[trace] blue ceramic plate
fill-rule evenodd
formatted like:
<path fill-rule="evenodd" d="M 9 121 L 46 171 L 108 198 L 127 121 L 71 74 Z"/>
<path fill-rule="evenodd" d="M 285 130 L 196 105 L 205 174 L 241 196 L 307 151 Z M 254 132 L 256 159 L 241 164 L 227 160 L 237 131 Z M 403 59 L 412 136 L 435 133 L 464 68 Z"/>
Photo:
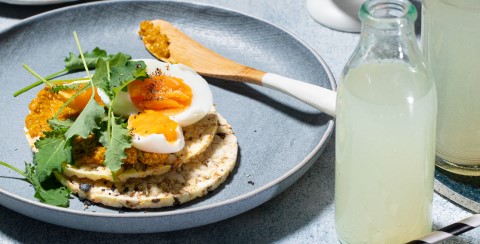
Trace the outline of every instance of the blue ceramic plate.
<path fill-rule="evenodd" d="M 15 91 L 36 80 L 22 68 L 22 63 L 26 63 L 40 74 L 45 75 L 63 69 L 63 59 L 70 52 L 77 52 L 72 32 L 77 31 L 84 50 L 91 50 L 98 46 L 111 53 L 122 52 L 130 54 L 135 58 L 151 58 L 136 33 L 141 20 L 159 18 L 166 19 L 204 45 L 231 59 L 259 69 L 316 84 L 331 89 L 336 89 L 333 77 L 321 57 L 304 43 L 281 28 L 249 16 L 227 10 L 209 6 L 167 1 L 124 1 L 118 2 L 102 2 L 80 5 L 61 9 L 30 18 L 5 31 L 0 33 L 0 103 L 2 114 L 0 125 L 3 131 L 0 148 L 0 159 L 23 169 L 24 161 L 31 162 L 32 154 L 24 137 L 23 122 L 28 112 L 28 104 L 40 88 L 16 98 L 12 96 Z M 210 83 L 217 109 L 231 124 L 239 140 L 239 155 L 236 168 L 225 183 L 207 196 L 178 207 L 144 211 L 133 211 L 113 209 L 97 206 L 84 207 L 83 203 L 75 197 L 71 201 L 69 208 L 52 207 L 38 202 L 30 185 L 19 178 L 17 174 L 4 167 L 0 167 L 0 204 L 25 215 L 51 223 L 79 229 L 106 232 L 140 233 L 176 230 L 208 224 L 234 216 L 260 205 L 284 190 L 306 172 L 315 161 L 333 130 L 333 119 L 294 99 L 272 90 L 257 86 L 212 79 L 207 79 Z"/>

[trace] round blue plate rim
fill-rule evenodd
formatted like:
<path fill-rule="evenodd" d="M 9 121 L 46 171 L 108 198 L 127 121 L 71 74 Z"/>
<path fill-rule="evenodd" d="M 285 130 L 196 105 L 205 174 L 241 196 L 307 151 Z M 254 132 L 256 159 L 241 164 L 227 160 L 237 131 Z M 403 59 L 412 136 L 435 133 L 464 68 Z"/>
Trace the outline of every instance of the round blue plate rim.
<path fill-rule="evenodd" d="M 43 5 L 50 5 L 57 4 L 68 3 L 76 1 L 79 1 L 77 0 L 0 0 L 1 3 L 5 3 L 15 5 L 34 5 L 38 6 Z"/>

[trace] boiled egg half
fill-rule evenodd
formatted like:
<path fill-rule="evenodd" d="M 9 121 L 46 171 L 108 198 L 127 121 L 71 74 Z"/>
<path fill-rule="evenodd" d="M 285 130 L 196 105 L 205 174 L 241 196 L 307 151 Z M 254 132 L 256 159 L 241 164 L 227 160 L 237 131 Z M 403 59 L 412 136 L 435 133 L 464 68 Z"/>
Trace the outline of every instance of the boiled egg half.
<path fill-rule="evenodd" d="M 112 107 L 115 114 L 128 117 L 128 127 L 133 138 L 132 143 L 134 147 L 143 151 L 155 153 L 171 153 L 180 151 L 185 144 L 181 127 L 191 125 L 203 118 L 209 111 L 213 105 L 212 94 L 207 82 L 192 69 L 182 64 L 171 64 L 152 59 L 142 59 L 146 65 L 146 70 L 150 77 L 143 80 L 136 80 L 129 84 L 126 92 L 122 91 L 115 98 Z M 112 102 L 103 90 L 98 89 L 98 93 L 102 100 L 107 106 Z"/>

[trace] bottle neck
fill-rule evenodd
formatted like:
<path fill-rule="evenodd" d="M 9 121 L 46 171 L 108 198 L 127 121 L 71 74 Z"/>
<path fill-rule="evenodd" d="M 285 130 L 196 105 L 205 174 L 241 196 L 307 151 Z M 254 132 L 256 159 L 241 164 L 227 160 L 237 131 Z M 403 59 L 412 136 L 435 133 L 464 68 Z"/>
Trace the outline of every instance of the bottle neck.
<path fill-rule="evenodd" d="M 412 57 L 411 53 L 417 53 L 419 50 L 416 40 L 414 29 L 414 24 L 417 14 L 414 6 L 407 0 L 368 0 L 362 6 L 359 12 L 359 16 L 362 22 L 360 42 L 356 52 L 362 62 L 370 60 L 383 60 L 388 59 L 403 60 L 409 62 Z"/>
<path fill-rule="evenodd" d="M 362 30 L 374 30 L 388 34 L 402 31 L 403 32 L 408 32 L 413 31 L 413 24 L 418 15 L 413 4 L 407 0 L 367 0 L 361 7 L 359 11 L 359 17 L 362 23 Z"/>

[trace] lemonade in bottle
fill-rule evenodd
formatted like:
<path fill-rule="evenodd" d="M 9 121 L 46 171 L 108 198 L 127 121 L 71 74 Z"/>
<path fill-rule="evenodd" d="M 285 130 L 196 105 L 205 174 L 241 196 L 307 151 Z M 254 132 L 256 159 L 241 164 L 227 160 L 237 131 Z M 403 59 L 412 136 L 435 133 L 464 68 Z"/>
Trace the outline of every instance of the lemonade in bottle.
<path fill-rule="evenodd" d="M 371 0 L 362 5 L 359 15 L 362 22 L 362 31 L 359 44 L 346 66 L 340 79 L 337 100 L 335 207 L 335 221 L 338 238 L 343 243 L 403 243 L 430 232 L 432 227 L 431 207 L 432 203 L 435 150 L 436 92 L 432 77 L 424 62 L 416 41 L 413 25 L 417 12 L 411 3 L 405 0 Z"/>

